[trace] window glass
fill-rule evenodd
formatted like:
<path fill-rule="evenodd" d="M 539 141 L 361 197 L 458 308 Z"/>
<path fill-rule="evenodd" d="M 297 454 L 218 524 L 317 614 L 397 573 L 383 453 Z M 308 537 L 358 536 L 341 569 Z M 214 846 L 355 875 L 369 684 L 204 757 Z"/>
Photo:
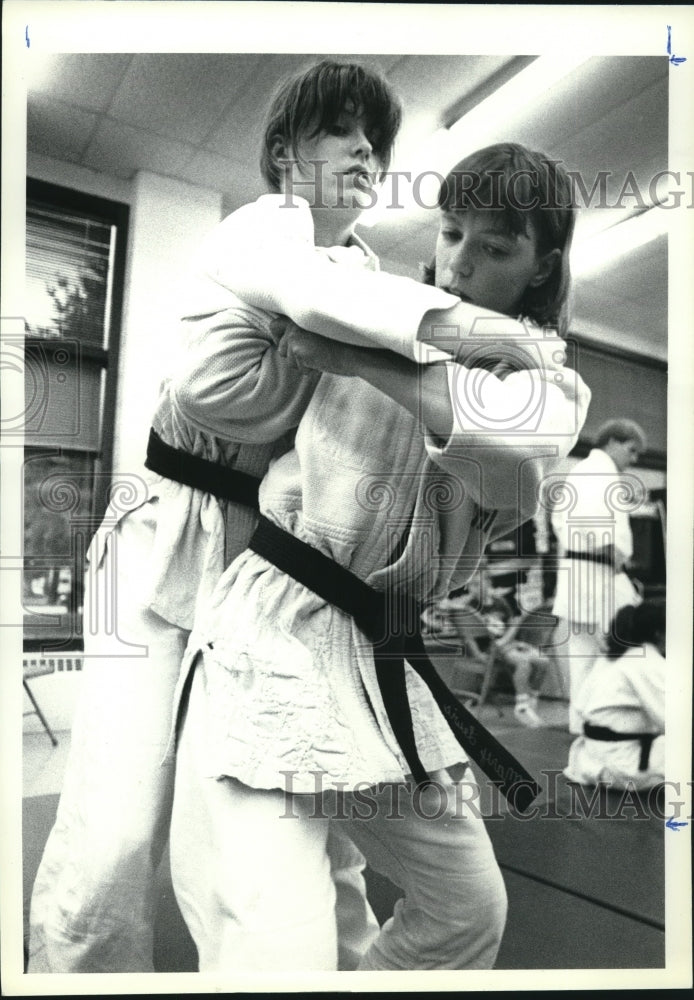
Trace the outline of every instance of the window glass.
<path fill-rule="evenodd" d="M 25 640 L 32 642 L 60 637 L 79 639 L 82 633 L 82 569 L 86 547 L 93 531 L 93 501 L 94 457 L 83 453 L 60 453 L 52 450 L 32 449 L 26 451 L 24 466 L 24 553 L 23 604 L 25 612 Z"/>
<path fill-rule="evenodd" d="M 81 648 L 83 575 L 86 549 L 101 516 L 110 459 L 115 399 L 115 379 L 127 229 L 128 207 L 29 179 L 27 186 L 26 252 L 24 486 L 24 565 L 23 590 L 25 650 Z"/>
<path fill-rule="evenodd" d="M 102 347 L 108 346 L 110 276 L 115 227 L 107 223 L 52 209 L 40 203 L 29 203 L 27 209 L 26 256 L 27 330 L 31 335 L 45 337 L 71 337 Z"/>

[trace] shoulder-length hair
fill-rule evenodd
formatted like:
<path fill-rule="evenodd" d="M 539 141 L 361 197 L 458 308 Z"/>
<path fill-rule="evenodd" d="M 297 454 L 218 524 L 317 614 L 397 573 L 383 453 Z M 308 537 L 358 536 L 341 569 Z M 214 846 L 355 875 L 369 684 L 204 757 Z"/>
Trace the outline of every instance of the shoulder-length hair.
<path fill-rule="evenodd" d="M 492 211 L 497 213 L 509 233 L 528 235 L 530 226 L 535 237 L 539 256 L 558 248 L 561 255 L 547 279 L 538 287 L 528 287 L 521 303 L 521 314 L 541 326 L 553 326 L 562 335 L 567 332 L 571 277 L 569 256 L 575 225 L 576 212 L 570 178 L 560 162 L 518 144 L 507 142 L 489 146 L 472 153 L 459 162 L 446 176 L 439 191 L 438 206 L 442 211 L 453 212 L 472 210 Z M 423 270 L 424 279 L 432 284 L 435 278 L 435 264 Z"/>

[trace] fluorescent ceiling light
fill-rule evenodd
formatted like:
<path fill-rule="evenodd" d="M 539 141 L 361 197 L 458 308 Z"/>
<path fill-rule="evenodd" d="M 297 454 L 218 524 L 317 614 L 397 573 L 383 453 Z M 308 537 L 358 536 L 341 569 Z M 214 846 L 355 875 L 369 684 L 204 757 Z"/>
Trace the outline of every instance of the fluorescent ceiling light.
<path fill-rule="evenodd" d="M 669 227 L 670 210 L 657 206 L 631 217 L 622 223 L 607 228 L 574 246 L 571 253 L 571 269 L 574 277 L 590 274 L 666 233 Z"/>
<path fill-rule="evenodd" d="M 503 140 L 512 124 L 517 124 L 539 99 L 550 92 L 558 83 L 590 58 L 587 54 L 568 56 L 563 50 L 560 55 L 540 55 L 449 127 L 437 129 L 423 145 L 418 145 L 417 153 L 400 153 L 390 171 L 408 171 L 413 181 L 419 177 L 416 201 L 412 184 L 403 177 L 398 178 L 398 197 L 395 203 L 392 179 L 387 178 L 379 194 L 378 203 L 361 217 L 360 225 L 370 227 L 387 218 L 395 222 L 405 221 L 435 204 L 439 183 L 438 175 L 442 176 L 467 154 L 486 145 Z"/>
<path fill-rule="evenodd" d="M 551 91 L 554 86 L 585 62 L 590 56 L 576 54 L 569 56 L 563 48 L 559 54 L 540 56 L 464 115 L 448 129 L 451 150 L 456 160 L 490 142 L 499 140 L 504 129 L 510 121 L 517 119 L 519 113 L 527 113 L 529 105 Z M 454 164 L 450 163 L 443 169 L 450 169 Z"/>

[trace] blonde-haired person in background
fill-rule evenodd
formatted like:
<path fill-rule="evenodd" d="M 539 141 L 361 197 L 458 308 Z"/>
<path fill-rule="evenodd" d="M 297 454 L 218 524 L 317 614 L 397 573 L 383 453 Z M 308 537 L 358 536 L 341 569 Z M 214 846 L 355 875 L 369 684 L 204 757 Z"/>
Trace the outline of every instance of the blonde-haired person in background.
<path fill-rule="evenodd" d="M 594 446 L 587 457 L 576 465 L 565 478 L 565 502 L 552 513 L 552 525 L 557 537 L 560 558 L 553 612 L 559 620 L 557 628 L 558 654 L 569 660 L 569 731 L 581 733 L 581 720 L 575 704 L 594 661 L 604 650 L 613 617 L 620 607 L 637 602 L 641 598 L 627 574 L 633 554 L 633 539 L 627 508 L 616 495 L 626 470 L 637 463 L 647 444 L 646 434 L 634 420 L 613 419 L 605 422 L 597 432 Z M 628 489 L 635 502 L 639 503 L 638 490 Z"/>

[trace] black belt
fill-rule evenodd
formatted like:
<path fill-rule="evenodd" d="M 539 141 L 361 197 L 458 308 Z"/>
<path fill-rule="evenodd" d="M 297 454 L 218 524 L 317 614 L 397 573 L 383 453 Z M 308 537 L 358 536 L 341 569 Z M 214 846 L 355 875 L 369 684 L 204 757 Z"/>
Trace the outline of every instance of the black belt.
<path fill-rule="evenodd" d="M 406 686 L 405 659 L 427 685 L 459 743 L 490 779 L 497 784 L 510 804 L 520 812 L 525 812 L 541 790 L 533 778 L 476 718 L 450 692 L 429 660 L 420 632 L 421 604 L 400 595 L 376 591 L 352 573 L 306 543 L 296 538 L 262 516 L 249 544 L 250 548 L 292 578 L 352 617 L 373 645 L 377 679 L 390 724 L 417 785 L 428 783 L 429 779 L 417 752 Z"/>
<path fill-rule="evenodd" d="M 607 742 L 619 742 L 629 740 L 635 740 L 640 743 L 641 749 L 639 764 L 639 771 L 647 771 L 652 743 L 658 734 L 646 733 L 623 733 L 614 731 L 607 727 L 596 726 L 584 721 L 583 730 L 585 736 L 591 739 Z"/>
<path fill-rule="evenodd" d="M 609 553 L 597 551 L 598 552 L 580 551 L 567 551 L 564 558 L 589 561 L 610 566 L 614 569 L 614 562 L 613 555 Z"/>
<path fill-rule="evenodd" d="M 199 457 L 171 446 L 164 442 L 154 429 L 150 429 L 145 467 L 158 474 L 177 482 L 213 495 L 221 499 L 229 500 L 257 510 L 260 480 L 248 474 Z"/>

